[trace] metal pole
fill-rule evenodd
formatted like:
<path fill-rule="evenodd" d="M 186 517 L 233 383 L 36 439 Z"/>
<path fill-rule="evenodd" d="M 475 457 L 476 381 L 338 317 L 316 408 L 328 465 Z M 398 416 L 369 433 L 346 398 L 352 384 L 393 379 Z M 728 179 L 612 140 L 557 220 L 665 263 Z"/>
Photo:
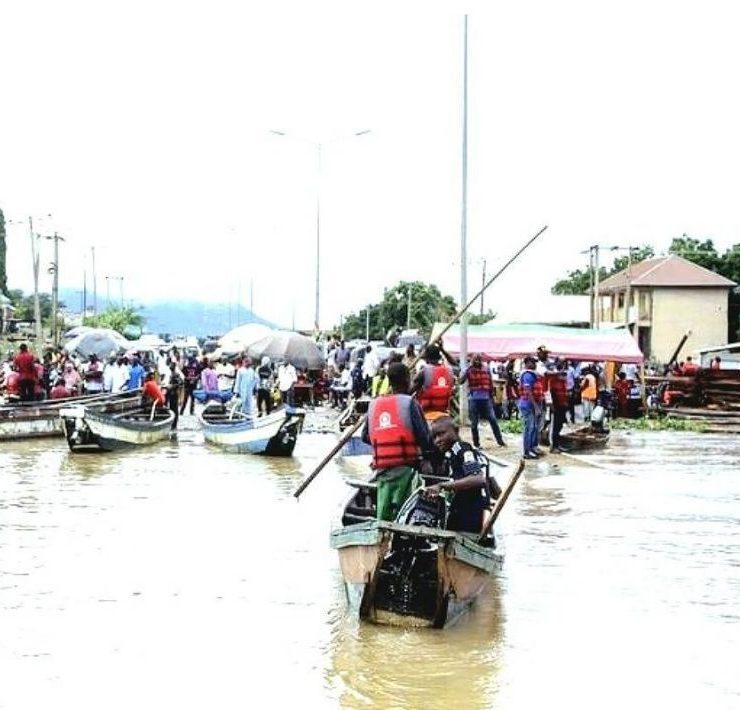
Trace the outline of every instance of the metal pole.
<path fill-rule="evenodd" d="M 487 262 L 485 258 L 483 259 L 482 274 L 482 289 L 480 305 L 480 315 L 483 316 L 484 312 L 484 288 L 486 281 L 486 270 Z"/>
<path fill-rule="evenodd" d="M 466 242 L 467 230 L 467 156 L 468 144 L 467 125 L 468 117 L 467 113 L 468 103 L 468 17 L 467 13 L 464 17 L 464 46 L 463 69 L 463 115 L 462 138 L 462 174 L 461 217 L 461 257 L 460 294 L 461 304 L 467 303 L 467 246 Z M 460 323 L 460 368 L 467 368 L 467 312 L 462 315 Z M 459 387 L 459 402 L 460 424 L 464 425 L 467 421 L 467 403 L 465 395 L 465 389 L 464 384 Z"/>
<path fill-rule="evenodd" d="M 589 255 L 589 289 L 590 321 L 590 328 L 593 329 L 595 321 L 595 312 L 594 289 L 594 267 L 593 246 L 590 246 L 588 251 Z"/>
<path fill-rule="evenodd" d="M 628 264 L 626 274 L 625 312 L 624 315 L 625 326 L 629 331 L 629 324 L 630 320 L 629 317 L 631 297 L 631 282 L 630 284 L 631 277 L 632 255 L 632 247 L 628 246 Z"/>
<path fill-rule="evenodd" d="M 317 143 L 317 185 L 316 208 L 316 273 L 315 296 L 315 310 L 314 329 L 318 334 L 320 326 L 320 320 L 319 316 L 320 306 L 320 204 L 321 182 L 322 152 L 322 143 Z"/>
<path fill-rule="evenodd" d="M 53 236 L 54 244 L 54 268 L 53 291 L 52 303 L 53 333 L 52 338 L 54 347 L 58 346 L 58 288 L 59 266 L 59 254 L 58 247 L 59 237 L 56 231 Z"/>
<path fill-rule="evenodd" d="M 411 318 L 412 296 L 412 285 L 413 284 L 409 283 L 407 297 L 407 329 L 411 329 Z"/>
<path fill-rule="evenodd" d="M 34 288 L 34 300 L 33 298 L 35 327 L 37 347 L 39 351 L 43 348 L 44 343 L 38 287 L 39 271 L 39 255 L 37 241 L 38 237 L 34 234 L 32 217 L 29 216 L 29 233 L 31 241 Z"/>
<path fill-rule="evenodd" d="M 599 330 L 601 319 L 601 300 L 599 288 L 600 284 L 599 245 L 594 245 L 595 255 L 594 283 L 595 299 L 595 328 Z"/>
<path fill-rule="evenodd" d="M 93 307 L 94 315 L 97 315 L 97 296 L 96 275 L 95 252 L 95 247 L 93 246 L 91 247 L 92 257 L 92 275 L 93 297 Z"/>
<path fill-rule="evenodd" d="M 366 342 L 369 342 L 369 338 L 370 318 L 370 308 L 369 305 L 366 309 Z"/>

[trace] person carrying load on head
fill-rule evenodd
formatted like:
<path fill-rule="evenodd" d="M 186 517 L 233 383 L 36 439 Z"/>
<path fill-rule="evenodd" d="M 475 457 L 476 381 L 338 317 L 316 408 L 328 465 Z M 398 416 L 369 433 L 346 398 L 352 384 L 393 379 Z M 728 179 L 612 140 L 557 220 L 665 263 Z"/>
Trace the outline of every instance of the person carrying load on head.
<path fill-rule="evenodd" d="M 425 364 L 421 369 L 415 379 L 412 391 L 417 393 L 419 403 L 427 421 L 431 422 L 438 418 L 449 414 L 450 401 L 454 392 L 455 378 L 452 369 L 441 361 L 441 347 L 436 344 L 431 344 L 426 347 L 424 355 Z"/>
<path fill-rule="evenodd" d="M 405 501 L 420 483 L 417 471 L 431 475 L 431 465 L 427 458 L 433 455 L 434 448 L 427 425 L 419 404 L 408 394 L 409 384 L 409 372 L 407 367 L 401 363 L 393 362 L 388 369 L 388 379 L 393 393 L 371 400 L 361 439 L 373 447 L 372 467 L 376 473 L 375 480 L 377 484 L 377 516 L 379 520 L 394 520 Z"/>

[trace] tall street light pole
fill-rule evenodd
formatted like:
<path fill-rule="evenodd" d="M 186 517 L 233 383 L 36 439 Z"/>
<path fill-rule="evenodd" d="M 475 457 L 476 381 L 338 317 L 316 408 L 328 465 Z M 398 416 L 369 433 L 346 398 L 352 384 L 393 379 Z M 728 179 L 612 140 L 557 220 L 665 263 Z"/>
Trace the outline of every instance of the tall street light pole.
<path fill-rule="evenodd" d="M 43 238 L 54 241 L 54 260 L 49 271 L 53 274 L 52 293 L 52 341 L 55 348 L 59 342 L 58 311 L 59 306 L 58 299 L 59 271 L 59 255 L 58 242 L 66 240 L 56 232 L 50 236 L 44 236 Z"/>
<path fill-rule="evenodd" d="M 463 105 L 462 138 L 462 182 L 461 205 L 461 263 L 460 286 L 460 304 L 466 304 L 468 300 L 467 293 L 467 166 L 468 140 L 468 16 L 464 15 L 463 73 Z M 467 315 L 463 314 L 460 324 L 460 368 L 467 368 Z M 467 418 L 465 388 L 464 383 L 460 388 L 460 400 L 459 404 L 460 416 L 460 424 L 465 425 Z"/>
<path fill-rule="evenodd" d="M 317 334 L 320 330 L 320 283 L 321 231 L 321 186 L 322 164 L 322 150 L 327 145 L 335 143 L 346 138 L 362 136 L 371 133 L 370 129 L 355 132 L 349 136 L 324 142 L 319 142 L 294 136 L 282 131 L 274 130 L 269 130 L 272 134 L 283 137 L 287 137 L 307 143 L 315 147 L 317 153 L 316 157 L 317 163 L 316 208 L 316 264 L 315 287 L 315 304 L 314 329 Z"/>

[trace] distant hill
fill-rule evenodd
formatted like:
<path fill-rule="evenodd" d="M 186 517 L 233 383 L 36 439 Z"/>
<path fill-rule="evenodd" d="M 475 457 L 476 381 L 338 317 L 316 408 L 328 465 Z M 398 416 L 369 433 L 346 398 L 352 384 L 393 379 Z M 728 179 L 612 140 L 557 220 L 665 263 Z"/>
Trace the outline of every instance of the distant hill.
<path fill-rule="evenodd" d="M 194 301 L 157 301 L 142 304 L 141 312 L 145 319 L 145 330 L 157 333 L 166 333 L 176 336 L 194 335 L 200 337 L 225 333 L 232 328 L 247 323 L 259 323 L 274 328 L 279 326 L 254 314 L 248 308 L 226 303 L 206 303 Z M 60 288 L 60 300 L 66 303 L 70 310 L 80 309 L 80 292 Z M 98 309 L 105 309 L 106 301 L 99 293 L 98 298 Z M 88 304 L 92 304 L 92 296 L 88 294 Z"/>

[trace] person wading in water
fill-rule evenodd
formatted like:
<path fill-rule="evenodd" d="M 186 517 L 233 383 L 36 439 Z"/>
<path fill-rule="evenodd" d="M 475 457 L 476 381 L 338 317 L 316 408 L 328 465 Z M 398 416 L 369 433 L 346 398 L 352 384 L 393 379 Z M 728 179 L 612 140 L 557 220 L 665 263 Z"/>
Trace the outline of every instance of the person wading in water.
<path fill-rule="evenodd" d="M 392 393 L 371 401 L 361 438 L 373 448 L 372 468 L 376 471 L 377 493 L 377 516 L 379 520 L 394 520 L 401 507 L 420 482 L 417 470 L 429 476 L 433 470 L 427 458 L 433 455 L 434 449 L 428 428 L 418 403 L 407 393 L 409 388 L 409 370 L 403 363 L 392 363 L 387 370 Z"/>

